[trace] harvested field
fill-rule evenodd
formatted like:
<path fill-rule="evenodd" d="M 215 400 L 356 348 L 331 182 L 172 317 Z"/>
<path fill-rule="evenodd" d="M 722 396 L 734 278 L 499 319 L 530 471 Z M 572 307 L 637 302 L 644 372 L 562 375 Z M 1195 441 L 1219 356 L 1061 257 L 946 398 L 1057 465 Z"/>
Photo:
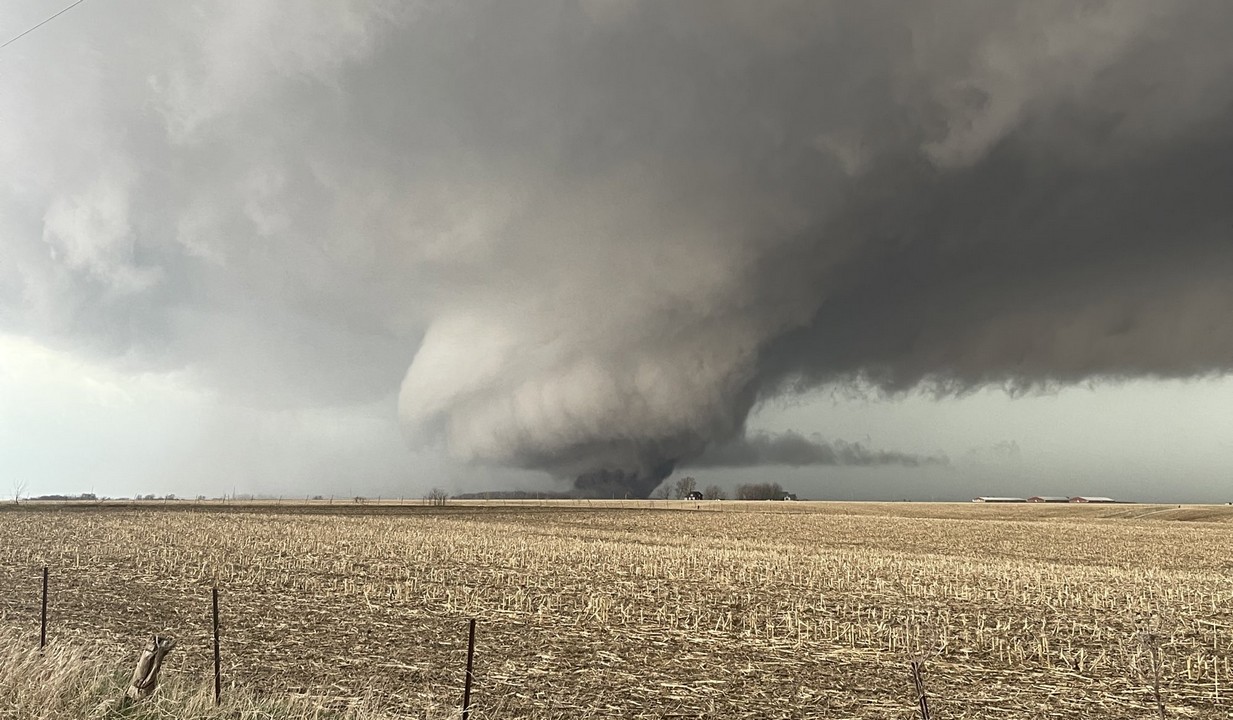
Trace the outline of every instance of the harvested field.
<path fill-rule="evenodd" d="M 52 567 L 49 640 L 57 644 L 103 642 L 125 658 L 151 630 L 165 631 L 181 641 L 164 672 L 205 679 L 210 671 L 209 588 L 217 581 L 222 595 L 225 681 L 256 691 L 293 694 L 327 707 L 361 706 L 412 717 L 434 716 L 459 703 L 468 617 L 480 619 L 474 702 L 485 715 L 504 717 L 909 718 L 916 704 L 907 662 L 923 655 L 934 718 L 1119 718 L 1156 716 L 1149 687 L 1141 675 L 1144 629 L 1161 633 L 1165 704 L 1176 717 L 1228 718 L 1233 609 L 1233 514 L 1224 508 L 781 503 L 608 503 L 594 502 L 420 505 L 213 506 L 190 503 L 147 506 L 9 506 L 0 513 L 0 625 L 37 641 L 40 570 Z"/>

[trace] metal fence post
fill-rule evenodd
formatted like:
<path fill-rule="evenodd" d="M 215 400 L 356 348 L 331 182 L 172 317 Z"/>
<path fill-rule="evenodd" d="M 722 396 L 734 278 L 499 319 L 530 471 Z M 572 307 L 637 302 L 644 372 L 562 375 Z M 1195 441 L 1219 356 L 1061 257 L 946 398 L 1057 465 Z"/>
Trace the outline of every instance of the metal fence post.
<path fill-rule="evenodd" d="M 48 587 L 49 569 L 44 565 L 42 577 L 41 623 L 40 636 L 40 649 L 44 648 L 46 644 L 47 623 Z"/>
<path fill-rule="evenodd" d="M 462 720 L 469 720 L 471 694 L 473 675 L 473 663 L 475 640 L 476 620 L 472 618 L 469 622 L 469 632 L 464 691 L 462 714 Z"/>
<path fill-rule="evenodd" d="M 923 668 L 924 662 L 921 660 L 913 660 L 910 664 L 911 671 L 917 697 L 917 702 L 920 713 L 923 720 L 930 720 L 931 718 L 927 695 L 925 689 L 923 679 Z"/>
<path fill-rule="evenodd" d="M 221 671 L 220 654 L 219 631 L 219 599 L 217 585 L 212 588 L 213 641 L 214 683 L 215 705 L 221 704 Z"/>

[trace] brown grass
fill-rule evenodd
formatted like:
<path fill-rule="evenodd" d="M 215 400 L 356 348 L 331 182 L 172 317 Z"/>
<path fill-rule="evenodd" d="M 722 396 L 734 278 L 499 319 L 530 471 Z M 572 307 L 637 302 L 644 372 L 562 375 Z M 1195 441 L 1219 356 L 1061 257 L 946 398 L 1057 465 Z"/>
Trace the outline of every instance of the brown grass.
<path fill-rule="evenodd" d="M 225 718 L 266 718 L 282 720 L 382 720 L 380 715 L 363 712 L 332 712 L 304 700 L 274 694 L 262 695 L 249 689 L 229 688 L 226 705 L 215 706 L 212 684 L 195 681 L 187 675 L 171 678 L 160 686 L 154 696 L 126 708 L 119 703 L 127 683 L 126 673 L 117 671 L 127 659 L 114 649 L 90 643 L 70 645 L 56 642 L 42 650 L 31 646 L 19 632 L 0 629 L 0 717 L 9 720 L 109 720 L 123 718 L 130 720 L 221 720 Z"/>
<path fill-rule="evenodd" d="M 1201 512 L 1144 506 L 973 506 L 969 504 L 657 503 L 657 510 L 598 501 L 520 505 L 381 506 L 220 508 L 183 503 L 147 508 L 80 509 L 36 508 L 0 513 L 0 580 L 0 622 L 36 646 L 39 570 L 52 565 L 51 637 L 65 648 L 100 643 L 114 653 L 135 652 L 148 632 L 165 631 L 181 640 L 163 672 L 195 687 L 209 679 L 209 588 L 216 580 L 222 589 L 224 676 L 238 687 L 327 709 L 357 709 L 415 718 L 456 711 L 461 693 L 467 616 L 480 618 L 475 694 L 477 709 L 505 717 L 909 717 L 915 702 L 907 660 L 927 652 L 932 715 L 939 718 L 1134 717 L 1153 711 L 1152 697 L 1125 660 L 1135 640 L 1135 614 L 1166 607 L 1176 623 L 1163 656 L 1163 701 L 1182 717 L 1226 717 L 1233 584 L 1228 583 L 1233 534 L 1218 507 Z"/>

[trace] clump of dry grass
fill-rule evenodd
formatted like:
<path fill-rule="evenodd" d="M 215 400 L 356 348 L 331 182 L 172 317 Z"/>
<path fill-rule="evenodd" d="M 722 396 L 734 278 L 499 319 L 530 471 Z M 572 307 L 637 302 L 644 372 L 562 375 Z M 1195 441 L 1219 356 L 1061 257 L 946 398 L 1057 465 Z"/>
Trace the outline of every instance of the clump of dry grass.
<path fill-rule="evenodd" d="M 123 692 L 119 679 L 91 652 L 78 652 L 63 646 L 52 645 L 42 651 L 31 645 L 29 638 L 10 632 L 0 632 L 0 717 L 18 720 L 38 720 L 69 717 L 84 717 L 111 692 L 118 699 Z"/>
<path fill-rule="evenodd" d="M 1166 675 L 1168 660 L 1166 656 L 1172 633 L 1172 620 L 1156 610 L 1146 613 L 1136 614 L 1133 647 L 1129 661 L 1139 680 L 1143 682 L 1150 693 L 1151 703 L 1162 720 L 1167 717 L 1163 688 L 1167 683 Z"/>
<path fill-rule="evenodd" d="M 64 720 L 68 718 L 99 720 L 122 718 L 129 720 L 201 720 L 251 718 L 274 720 L 382 720 L 386 716 L 366 711 L 339 712 L 315 706 L 309 701 L 287 696 L 263 696 L 233 689 L 229 691 L 223 706 L 215 706 L 212 685 L 180 677 L 168 677 L 151 699 L 122 709 L 120 702 L 127 683 L 127 660 L 100 646 L 87 647 L 53 644 L 42 650 L 30 645 L 29 638 L 6 629 L 0 629 L 0 717 L 4 720 Z"/>

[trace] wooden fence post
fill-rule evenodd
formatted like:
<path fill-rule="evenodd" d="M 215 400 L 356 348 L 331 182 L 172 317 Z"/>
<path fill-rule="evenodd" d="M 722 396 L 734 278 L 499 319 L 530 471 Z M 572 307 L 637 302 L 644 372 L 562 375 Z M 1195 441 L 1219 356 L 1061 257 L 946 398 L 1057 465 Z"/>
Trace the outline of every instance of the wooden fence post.
<path fill-rule="evenodd" d="M 470 705 L 473 674 L 473 663 L 475 640 L 476 620 L 472 618 L 469 622 L 469 633 L 464 692 L 462 714 L 462 720 L 469 720 L 470 712 Z"/>
<path fill-rule="evenodd" d="M 161 666 L 166 655 L 176 646 L 176 642 L 173 638 L 160 636 L 156 634 L 152 638 L 152 642 L 150 648 L 144 651 L 140 657 L 131 677 L 130 684 L 120 705 L 121 709 L 149 698 L 156 692 Z"/>

